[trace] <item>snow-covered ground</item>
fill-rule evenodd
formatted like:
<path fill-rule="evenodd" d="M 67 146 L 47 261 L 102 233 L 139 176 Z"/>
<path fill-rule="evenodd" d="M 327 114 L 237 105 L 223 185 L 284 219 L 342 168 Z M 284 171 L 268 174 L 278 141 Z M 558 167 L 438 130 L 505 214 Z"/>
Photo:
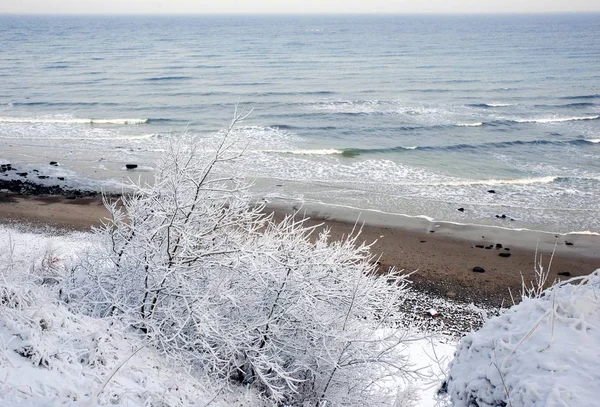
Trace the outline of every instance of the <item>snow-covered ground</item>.
<path fill-rule="evenodd" d="M 135 406 L 139 405 L 168 406 L 205 404 L 216 397 L 214 405 L 253 405 L 258 398 L 250 392 L 239 390 L 236 394 L 220 392 L 218 387 L 196 380 L 190 372 L 191 366 L 173 365 L 155 350 L 145 345 L 143 340 L 123 326 L 115 326 L 115 321 L 101 320 L 74 314 L 63 304 L 57 301 L 58 295 L 55 288 L 55 278 L 77 263 L 77 251 L 95 242 L 93 235 L 88 233 L 73 233 L 62 235 L 22 231 L 0 226 L 0 406 L 109 405 Z"/>
<path fill-rule="evenodd" d="M 262 406 L 259 395 L 241 387 L 226 387 L 221 383 L 211 383 L 188 366 L 176 365 L 150 346 L 136 333 L 112 320 L 96 319 L 72 313 L 60 300 L 56 281 L 68 268 L 77 266 L 77 253 L 88 245 L 96 244 L 94 235 L 90 233 L 60 233 L 49 231 L 36 231 L 0 226 L 0 406 L 109 405 L 134 406 L 142 405 L 157 406 L 211 405 L 216 406 Z M 412 364 L 425 376 L 412 383 L 390 383 L 405 389 L 397 406 L 412 405 L 427 407 L 436 405 L 435 395 L 456 346 L 455 338 L 432 334 L 410 344 L 408 350 Z"/>
<path fill-rule="evenodd" d="M 58 279 L 70 268 L 77 267 L 79 253 L 88 246 L 98 244 L 95 235 L 89 233 L 23 229 L 17 226 L 0 226 L 0 406 L 58 406 L 62 405 L 175 406 L 199 405 L 226 406 L 261 406 L 266 404 L 252 389 L 212 382 L 189 365 L 176 364 L 145 342 L 145 338 L 117 320 L 99 319 L 73 313 L 60 298 Z M 460 342 L 456 357 L 452 362 L 458 341 L 455 337 L 439 334 L 446 329 L 433 323 L 422 325 L 436 332 L 424 332 L 424 338 L 410 342 L 407 349 L 412 365 L 424 375 L 410 383 L 390 380 L 389 385 L 402 389 L 396 406 L 434 407 L 448 405 L 450 395 L 454 406 L 516 406 L 592 406 L 600 397 L 600 296 L 600 270 L 585 278 L 572 279 L 572 284 L 562 283 L 545 292 L 538 298 L 530 298 L 488 320 L 483 328 L 466 336 Z M 471 309 L 437 301 L 431 304 L 442 313 L 457 311 L 467 313 Z M 442 401 L 436 396 L 438 388 L 448 375 L 448 396 Z"/>
<path fill-rule="evenodd" d="M 498 316 L 487 321 L 481 329 L 462 339 L 449 371 L 448 391 L 455 407 L 491 407 L 503 405 L 514 407 L 581 406 L 597 406 L 600 402 L 600 269 L 586 277 L 579 277 L 555 285 L 538 296 L 527 298 Z"/>

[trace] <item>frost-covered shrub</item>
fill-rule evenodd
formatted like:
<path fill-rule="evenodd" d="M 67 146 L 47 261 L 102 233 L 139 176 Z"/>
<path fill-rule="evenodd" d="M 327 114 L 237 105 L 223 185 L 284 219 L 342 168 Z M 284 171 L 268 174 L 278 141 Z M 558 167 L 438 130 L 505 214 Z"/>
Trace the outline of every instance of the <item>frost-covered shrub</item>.
<path fill-rule="evenodd" d="M 522 302 L 489 321 L 478 331 L 467 336 L 461 341 L 449 370 L 447 390 L 455 407 L 528 406 L 586 406 L 597 405 L 600 398 L 600 313 L 600 269 L 587 277 L 571 279 L 530 297 L 524 296 Z"/>
<path fill-rule="evenodd" d="M 119 205 L 106 203 L 113 218 L 97 231 L 105 243 L 100 249 L 88 251 L 81 267 L 74 270 L 64 290 L 64 297 L 75 308 L 94 316 L 122 318 L 149 337 L 153 344 L 174 359 L 194 360 L 198 371 L 229 383 L 239 383 L 253 387 L 274 402 L 292 405 L 391 405 L 396 393 L 389 390 L 389 378 L 411 375 L 406 357 L 401 353 L 409 334 L 397 314 L 405 289 L 404 277 L 394 271 L 378 275 L 368 245 L 358 243 L 358 233 L 337 242 L 330 242 L 327 231 L 313 237 L 315 230 L 290 217 L 278 223 L 262 213 L 262 207 L 254 205 L 237 179 L 213 175 L 223 161 L 235 159 L 228 137 L 231 127 L 213 151 L 203 149 L 188 136 L 171 145 L 157 171 L 153 185 L 133 185 L 134 193 L 123 197 Z"/>
<path fill-rule="evenodd" d="M 147 345 L 147 338 L 132 329 L 126 322 L 113 319 L 98 319 L 72 312 L 57 299 L 63 273 L 76 267 L 78 250 L 95 244 L 93 237 L 86 233 L 73 233 L 56 235 L 0 225 L 0 406 L 153 406 L 186 407 L 192 405 L 209 405 L 217 407 L 249 406 L 262 407 L 266 405 L 252 389 L 238 389 L 229 393 L 220 385 L 213 386 L 210 378 L 190 375 L 191 363 L 166 360 L 160 352 Z"/>

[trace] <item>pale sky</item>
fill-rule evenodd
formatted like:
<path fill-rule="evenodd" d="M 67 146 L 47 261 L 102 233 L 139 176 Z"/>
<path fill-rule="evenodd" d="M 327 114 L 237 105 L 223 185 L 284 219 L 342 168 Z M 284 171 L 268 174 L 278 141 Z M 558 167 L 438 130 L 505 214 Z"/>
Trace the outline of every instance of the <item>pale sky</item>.
<path fill-rule="evenodd" d="M 303 13 L 474 13 L 527 13 L 600 11 L 600 0 L 428 0 L 424 1 L 414 0 L 206 0 L 0 0 L 0 13 L 37 14 L 203 14 L 226 13 L 284 13 L 288 14 Z"/>

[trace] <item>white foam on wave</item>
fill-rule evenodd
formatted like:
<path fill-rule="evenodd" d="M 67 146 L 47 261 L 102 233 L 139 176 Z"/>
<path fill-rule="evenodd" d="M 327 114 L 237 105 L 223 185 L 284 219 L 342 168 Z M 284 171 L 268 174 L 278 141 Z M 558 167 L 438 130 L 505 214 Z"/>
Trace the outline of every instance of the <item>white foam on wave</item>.
<path fill-rule="evenodd" d="M 343 154 L 343 150 L 333 149 L 300 149 L 296 150 L 255 150 L 259 152 L 270 153 L 287 154 L 300 155 L 339 155 Z"/>
<path fill-rule="evenodd" d="M 544 177 L 521 178 L 515 179 L 496 179 L 478 180 L 474 180 L 454 181 L 442 182 L 435 185 L 446 186 L 459 186 L 482 185 L 520 185 L 541 184 L 545 184 L 554 182 L 560 177 L 552 176 L 548 176 Z"/>
<path fill-rule="evenodd" d="M 564 235 L 583 235 L 596 236 L 600 236 L 600 233 L 596 232 L 588 231 L 572 231 L 574 232 L 569 232 Z"/>
<path fill-rule="evenodd" d="M 456 124 L 456 126 L 461 127 L 478 127 L 483 126 L 483 123 L 481 122 L 476 122 L 474 123 L 460 123 Z"/>
<path fill-rule="evenodd" d="M 443 113 L 439 108 L 421 105 L 410 104 L 400 100 L 323 100 L 325 101 L 311 102 L 306 106 L 313 110 L 324 111 L 333 113 L 356 114 L 365 114 L 369 115 L 376 114 L 380 114 L 384 115 L 393 114 L 413 116 L 425 116 L 438 115 Z"/>
<path fill-rule="evenodd" d="M 104 119 L 82 118 L 39 118 L 17 117 L 0 117 L 0 123 L 41 123 L 64 124 L 119 124 L 128 125 L 143 124 L 147 123 L 149 119 L 136 118 L 128 119 Z"/>
<path fill-rule="evenodd" d="M 596 144 L 600 143 L 600 139 L 586 139 L 586 141 L 592 143 Z"/>
<path fill-rule="evenodd" d="M 0 133 L 0 139 L 9 140 L 38 140 L 42 139 L 47 140 L 63 141 L 76 140 L 82 140 L 86 139 L 92 142 L 105 141 L 125 141 L 148 140 L 156 137 L 156 134 L 126 135 L 111 133 L 93 133 L 93 136 L 84 137 L 79 133 L 72 135 L 53 135 L 45 135 L 42 137 L 39 135 L 20 135 L 16 136 L 12 135 L 7 135 Z"/>
<path fill-rule="evenodd" d="M 483 104 L 489 107 L 503 107 L 514 106 L 514 104 L 506 103 L 485 103 Z"/>
<path fill-rule="evenodd" d="M 574 121 L 592 120 L 596 120 L 600 118 L 600 115 L 593 116 L 570 117 L 560 118 L 554 118 L 522 119 L 515 119 L 514 121 L 518 123 L 554 123 Z"/>

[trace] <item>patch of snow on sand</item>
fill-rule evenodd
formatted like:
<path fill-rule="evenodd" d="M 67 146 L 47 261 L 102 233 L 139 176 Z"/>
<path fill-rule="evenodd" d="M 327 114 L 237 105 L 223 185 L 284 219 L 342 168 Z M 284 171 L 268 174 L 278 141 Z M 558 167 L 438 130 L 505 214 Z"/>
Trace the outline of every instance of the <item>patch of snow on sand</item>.
<path fill-rule="evenodd" d="M 474 405 L 485 407 L 502 405 L 535 407 L 554 406 L 597 406 L 600 399 L 600 324 L 600 269 L 585 278 L 575 278 L 546 290 L 539 298 L 527 298 L 497 317 L 490 319 L 480 330 L 465 337 L 459 345 L 456 356 L 451 364 L 449 374 L 448 391 L 455 407 L 468 407 Z"/>

